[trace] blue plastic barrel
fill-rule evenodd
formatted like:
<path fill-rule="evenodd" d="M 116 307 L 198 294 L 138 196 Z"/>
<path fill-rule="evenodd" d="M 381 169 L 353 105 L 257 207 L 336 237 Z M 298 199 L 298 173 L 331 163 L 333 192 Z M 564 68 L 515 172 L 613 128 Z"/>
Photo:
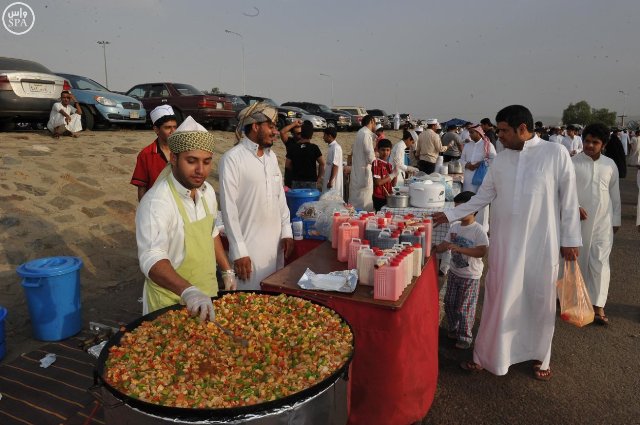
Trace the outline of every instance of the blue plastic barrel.
<path fill-rule="evenodd" d="M 0 306 L 0 360 L 2 360 L 6 353 L 5 330 L 5 320 L 8 312 L 6 308 Z"/>
<path fill-rule="evenodd" d="M 285 193 L 288 207 L 290 211 L 290 219 L 294 218 L 300 206 L 306 202 L 317 201 L 320 197 L 320 192 L 316 189 L 292 189 Z"/>
<path fill-rule="evenodd" d="M 58 341 L 69 337 L 79 332 L 82 326 L 80 290 L 80 268 L 84 265 L 78 257 L 50 257 L 33 260 L 19 266 L 17 272 L 23 279 L 21 283 L 24 289 L 28 304 L 34 338 L 45 341 Z"/>

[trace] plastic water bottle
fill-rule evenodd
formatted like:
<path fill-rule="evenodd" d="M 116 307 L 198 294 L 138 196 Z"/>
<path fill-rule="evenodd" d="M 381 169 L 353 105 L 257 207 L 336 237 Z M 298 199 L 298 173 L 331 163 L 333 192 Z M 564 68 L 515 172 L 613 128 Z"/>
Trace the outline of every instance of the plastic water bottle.
<path fill-rule="evenodd" d="M 302 240 L 303 238 L 303 222 L 301 218 L 300 217 L 296 217 L 292 220 L 292 224 L 293 238 L 295 240 Z"/>

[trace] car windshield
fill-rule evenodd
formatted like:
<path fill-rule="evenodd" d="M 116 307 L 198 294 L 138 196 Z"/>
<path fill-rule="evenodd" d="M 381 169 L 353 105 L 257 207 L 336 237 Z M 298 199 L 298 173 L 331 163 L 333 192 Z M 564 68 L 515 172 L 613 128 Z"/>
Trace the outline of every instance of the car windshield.
<path fill-rule="evenodd" d="M 35 62 L 20 59 L 4 58 L 0 58 L 0 70 L 7 70 L 28 71 L 35 72 L 52 73 L 49 69 Z"/>
<path fill-rule="evenodd" d="M 287 108 L 295 112 L 297 112 L 303 114 L 309 115 L 309 112 L 301 108 L 296 107 L 292 106 L 287 106 Z"/>
<path fill-rule="evenodd" d="M 333 111 L 325 105 L 321 104 L 318 104 L 319 109 L 323 112 L 328 113 L 333 113 Z"/>
<path fill-rule="evenodd" d="M 340 109 L 339 112 L 346 112 L 350 114 L 351 115 L 358 115 L 358 110 L 356 109 Z"/>
<path fill-rule="evenodd" d="M 241 97 L 232 95 L 230 96 L 226 96 L 232 103 L 233 105 L 237 106 L 246 107 L 247 105 L 246 103 Z"/>
<path fill-rule="evenodd" d="M 192 86 L 187 84 L 173 84 L 174 88 L 180 93 L 180 95 L 186 96 L 195 95 L 203 95 L 204 93 Z"/>
<path fill-rule="evenodd" d="M 84 90 L 103 91 L 107 92 L 110 91 L 98 83 L 90 79 L 66 74 L 59 74 L 63 77 L 68 80 L 71 85 L 73 89 Z"/>

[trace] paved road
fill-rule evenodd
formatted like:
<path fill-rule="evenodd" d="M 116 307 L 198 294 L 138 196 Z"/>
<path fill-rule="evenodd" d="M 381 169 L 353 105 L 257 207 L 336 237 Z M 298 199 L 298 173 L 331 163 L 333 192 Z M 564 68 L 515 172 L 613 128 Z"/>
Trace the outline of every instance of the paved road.
<path fill-rule="evenodd" d="M 440 334 L 439 384 L 432 409 L 422 423 L 427 424 L 587 424 L 640 424 L 640 236 L 635 225 L 638 190 L 635 180 L 636 172 L 630 168 L 627 179 L 621 182 L 622 208 L 622 228 L 615 237 L 611 260 L 612 274 L 608 300 L 605 310 L 611 322 L 608 328 L 592 325 L 580 329 L 567 324 L 558 319 L 552 349 L 551 365 L 554 375 L 550 382 L 541 382 L 533 379 L 530 363 L 514 364 L 506 376 L 498 377 L 486 372 L 470 376 L 458 366 L 460 362 L 471 358 L 471 350 L 463 351 L 455 349 L 441 327 Z"/>

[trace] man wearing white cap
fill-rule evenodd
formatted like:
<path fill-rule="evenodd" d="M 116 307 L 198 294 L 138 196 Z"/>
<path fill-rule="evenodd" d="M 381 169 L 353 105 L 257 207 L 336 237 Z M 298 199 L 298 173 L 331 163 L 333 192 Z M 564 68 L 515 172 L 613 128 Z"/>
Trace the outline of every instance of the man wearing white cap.
<path fill-rule="evenodd" d="M 393 165 L 393 171 L 397 174 L 396 185 L 401 186 L 404 182 L 405 173 L 414 173 L 419 170 L 415 167 L 405 164 L 405 155 L 406 149 L 410 149 L 415 146 L 416 141 L 418 140 L 418 136 L 414 130 L 404 130 L 402 140 L 395 144 L 392 149 L 389 162 Z"/>
<path fill-rule="evenodd" d="M 447 146 L 443 146 L 440 137 L 435 131 L 441 128 L 437 119 L 429 119 L 426 121 L 427 129 L 419 135 L 418 142 L 416 145 L 415 155 L 418 160 L 418 169 L 428 174 L 434 173 L 438 156 L 443 152 L 447 150 Z"/>
<path fill-rule="evenodd" d="M 277 110 L 264 102 L 258 102 L 239 112 L 236 134 L 239 143 L 224 154 L 219 165 L 221 203 L 226 235 L 229 241 L 229 253 L 239 279 L 238 290 L 258 290 L 263 279 L 284 266 L 284 257 L 288 257 L 293 251 L 293 242 L 289 211 L 286 201 L 281 173 L 276 155 L 271 149 L 277 134 Z"/>
<path fill-rule="evenodd" d="M 143 314 L 148 313 L 179 302 L 185 304 L 192 315 L 199 315 L 202 320 L 213 320 L 215 316 L 211 297 L 217 295 L 216 262 L 221 267 L 225 289 L 232 290 L 236 288 L 235 275 L 226 256 L 215 222 L 217 207 L 215 192 L 206 179 L 212 167 L 214 144 L 213 135 L 189 116 L 168 139 L 170 162 L 158 177 L 156 182 L 142 199 L 136 213 L 136 236 L 140 268 L 146 277 L 143 294 Z"/>
<path fill-rule="evenodd" d="M 158 176 L 165 167 L 168 162 L 170 151 L 167 141 L 170 135 L 174 133 L 177 127 L 177 121 L 172 107 L 168 105 L 161 105 L 151 111 L 150 115 L 157 138 L 152 143 L 146 147 L 138 154 L 135 168 L 131 180 L 131 184 L 138 187 L 138 201 L 152 187 Z"/>

